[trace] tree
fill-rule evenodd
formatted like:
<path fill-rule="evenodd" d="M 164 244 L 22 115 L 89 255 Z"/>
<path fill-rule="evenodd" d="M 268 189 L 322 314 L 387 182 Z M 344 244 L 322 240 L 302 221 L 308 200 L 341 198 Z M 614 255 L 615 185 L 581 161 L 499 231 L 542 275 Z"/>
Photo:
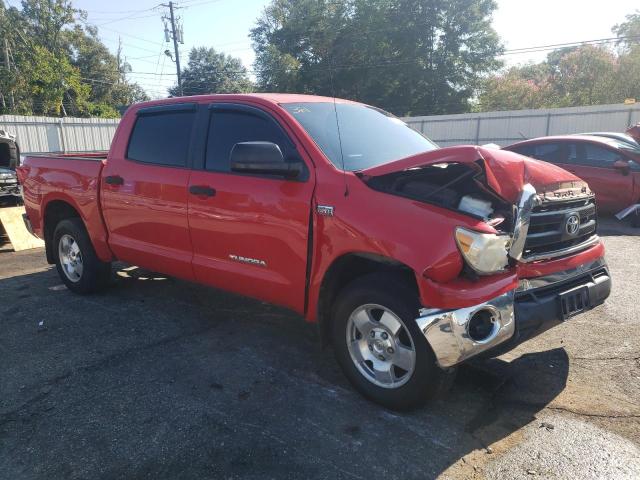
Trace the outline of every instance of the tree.
<path fill-rule="evenodd" d="M 89 101 L 101 107 L 92 110 L 100 113 L 100 116 L 117 116 L 117 108 L 125 107 L 135 102 L 149 100 L 147 96 L 139 85 L 127 81 L 126 72 L 130 70 L 130 66 L 112 54 L 99 39 L 97 28 L 90 26 L 83 27 L 76 25 L 73 30 L 64 31 L 67 52 L 72 64 L 79 69 L 82 80 L 91 86 Z M 105 106 L 111 106 L 110 110 Z"/>
<path fill-rule="evenodd" d="M 98 38 L 96 28 L 83 25 L 87 15 L 80 10 L 75 9 L 70 0 L 23 0 L 21 11 L 14 7 L 7 9 L 0 1 L 0 44 L 7 43 L 10 53 L 9 63 L 0 66 L 0 111 L 9 113 L 88 116 L 95 115 L 112 117 L 118 115 L 118 108 L 148 97 L 138 85 L 129 83 L 125 77 L 123 67 Z"/>
<path fill-rule="evenodd" d="M 624 100 L 620 98 L 614 87 L 617 70 L 617 60 L 614 54 L 608 48 L 585 45 L 564 54 L 559 61 L 554 81 L 559 99 L 559 106 L 571 106 L 613 103 Z"/>
<path fill-rule="evenodd" d="M 531 109 L 539 108 L 553 104 L 554 93 L 550 78 L 546 69 L 537 65 L 530 65 L 525 67 L 513 67 L 503 74 L 491 77 L 487 79 L 479 96 L 477 109 L 481 111 Z"/>
<path fill-rule="evenodd" d="M 616 82 L 614 89 L 619 94 L 618 101 L 621 99 L 632 98 L 640 100 L 640 46 L 635 46 L 625 54 L 621 56 L 619 60 L 618 73 L 615 80 Z"/>
<path fill-rule="evenodd" d="M 619 38 L 618 43 L 624 49 L 628 49 L 635 45 L 640 45 L 640 10 L 626 16 L 626 21 L 616 25 L 612 28 L 612 32 Z"/>
<path fill-rule="evenodd" d="M 182 70 L 182 82 L 184 95 L 195 95 L 207 93 L 246 93 L 252 91 L 252 85 L 247 72 L 240 59 L 217 52 L 214 48 L 200 47 L 192 48 L 189 54 L 188 64 L 186 68 Z M 179 89 L 177 85 L 169 89 L 170 94 L 174 96 L 180 95 Z"/>
<path fill-rule="evenodd" d="M 626 73 L 627 82 L 638 84 L 640 65 L 632 62 L 629 54 L 619 57 L 605 47 L 597 47 L 590 44 L 552 51 L 544 62 L 511 68 L 506 72 L 487 78 L 479 92 L 477 108 L 482 111 L 545 108 L 590 105 L 622 102 L 627 97 L 620 82 L 623 65 Z M 640 54 L 633 57 L 640 60 Z M 632 75 L 636 75 L 634 83 Z"/>
<path fill-rule="evenodd" d="M 497 35 L 491 25 L 491 16 L 496 6 L 492 0 L 313 0 L 273 0 L 263 12 L 251 34 L 256 54 L 258 89 L 263 90 L 304 92 L 346 97 L 378 105 L 399 114 L 453 113 L 467 110 L 469 100 L 479 85 L 482 76 L 494 71 L 501 65 L 496 56 L 502 49 Z"/>

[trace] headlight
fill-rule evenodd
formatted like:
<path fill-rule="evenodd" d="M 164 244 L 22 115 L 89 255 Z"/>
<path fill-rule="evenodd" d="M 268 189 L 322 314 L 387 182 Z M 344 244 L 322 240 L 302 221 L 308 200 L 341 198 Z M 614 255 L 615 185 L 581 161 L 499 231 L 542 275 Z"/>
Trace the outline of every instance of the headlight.
<path fill-rule="evenodd" d="M 455 234 L 457 244 L 467 264 L 477 273 L 483 275 L 495 273 L 502 271 L 508 266 L 508 251 L 510 240 L 510 236 L 476 232 L 462 227 L 457 227 Z"/>

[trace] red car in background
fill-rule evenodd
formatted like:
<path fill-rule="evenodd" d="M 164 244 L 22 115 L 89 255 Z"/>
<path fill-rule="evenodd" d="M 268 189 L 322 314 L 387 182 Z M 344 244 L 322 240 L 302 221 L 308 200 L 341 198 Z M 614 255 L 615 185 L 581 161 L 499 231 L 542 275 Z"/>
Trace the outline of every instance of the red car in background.
<path fill-rule="evenodd" d="M 544 137 L 523 141 L 503 148 L 523 155 L 555 164 L 585 180 L 596 195 L 599 212 L 617 213 L 633 205 L 640 203 L 640 148 L 614 138 L 592 135 L 567 135 Z"/>

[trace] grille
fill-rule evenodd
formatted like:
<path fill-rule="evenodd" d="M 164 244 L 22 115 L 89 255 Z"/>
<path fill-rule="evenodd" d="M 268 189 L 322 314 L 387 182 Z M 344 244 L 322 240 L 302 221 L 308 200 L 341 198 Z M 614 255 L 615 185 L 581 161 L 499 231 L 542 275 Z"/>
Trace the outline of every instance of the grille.
<path fill-rule="evenodd" d="M 584 199 L 559 202 L 546 202 L 533 208 L 523 254 L 523 260 L 553 252 L 555 257 L 560 252 L 585 242 L 595 234 L 597 229 L 596 212 L 596 206 L 594 197 Z M 572 235 L 567 230 L 567 223 L 574 214 L 578 216 L 577 232 Z"/>

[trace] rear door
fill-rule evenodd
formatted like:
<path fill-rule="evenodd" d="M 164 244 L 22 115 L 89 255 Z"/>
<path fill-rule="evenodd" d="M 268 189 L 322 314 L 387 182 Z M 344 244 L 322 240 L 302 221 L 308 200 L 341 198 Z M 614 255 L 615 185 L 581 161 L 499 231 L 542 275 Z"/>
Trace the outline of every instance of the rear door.
<path fill-rule="evenodd" d="M 120 260 L 174 276 L 189 279 L 193 278 L 191 266 L 192 251 L 187 217 L 188 199 L 187 186 L 190 173 L 189 154 L 196 112 L 196 104 L 172 104 L 139 109 L 126 149 L 111 154 L 103 172 L 101 192 L 102 211 L 109 231 L 109 245 L 114 253 Z"/>
<path fill-rule="evenodd" d="M 567 163 L 560 166 L 570 171 L 587 182 L 594 193 L 595 191 L 599 211 L 606 212 L 617 212 L 630 205 L 633 199 L 633 175 L 615 168 L 614 163 L 620 160 L 628 161 L 620 151 L 610 147 L 589 142 L 569 143 L 570 156 L 568 156 Z"/>
<path fill-rule="evenodd" d="M 200 167 L 193 170 L 189 182 L 189 222 L 194 254 L 193 259 L 193 271 L 198 281 L 288 307 L 300 312 L 304 312 L 304 302 L 311 205 L 314 186 L 314 171 L 309 158 L 290 133 L 276 118 L 274 113 L 253 106 L 238 104 L 215 104 L 202 107 L 198 130 L 203 139 Z M 265 141 L 278 144 L 286 159 L 304 161 L 308 171 L 299 179 L 286 181 L 283 177 L 235 173 L 230 170 L 230 153 L 236 142 Z"/>

